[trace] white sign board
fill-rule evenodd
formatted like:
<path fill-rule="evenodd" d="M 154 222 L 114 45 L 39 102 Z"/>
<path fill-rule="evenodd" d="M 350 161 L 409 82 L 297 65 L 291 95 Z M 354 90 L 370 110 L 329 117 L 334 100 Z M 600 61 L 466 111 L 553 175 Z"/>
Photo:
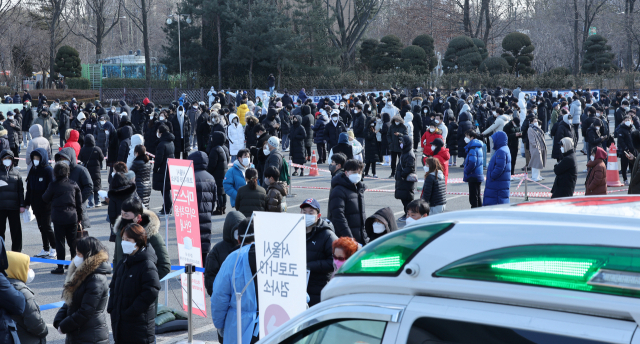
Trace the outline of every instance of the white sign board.
<path fill-rule="evenodd" d="M 264 338 L 268 334 L 294 317 L 305 311 L 307 307 L 306 240 L 304 214 L 295 214 L 264 212 L 254 212 L 254 223 L 256 254 L 256 265 L 259 270 L 257 276 L 258 289 L 260 338 Z"/>

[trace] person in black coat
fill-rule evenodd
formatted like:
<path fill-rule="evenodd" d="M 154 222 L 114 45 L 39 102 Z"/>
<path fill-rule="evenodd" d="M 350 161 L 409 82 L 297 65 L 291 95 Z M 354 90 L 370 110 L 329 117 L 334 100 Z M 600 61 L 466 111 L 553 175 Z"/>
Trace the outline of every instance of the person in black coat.
<path fill-rule="evenodd" d="M 324 134 L 324 139 L 326 142 L 326 149 L 329 153 L 332 148 L 338 144 L 340 134 L 347 131 L 344 123 L 339 120 L 338 112 L 334 110 L 331 114 L 331 120 L 325 125 Z"/>
<path fill-rule="evenodd" d="M 152 165 L 146 153 L 145 145 L 137 145 L 134 149 L 134 153 L 135 157 L 129 170 L 135 174 L 135 182 L 137 195 L 141 200 L 145 208 L 149 209 L 150 196 L 152 188 L 151 181 L 151 177 Z"/>
<path fill-rule="evenodd" d="M 254 128 L 254 134 L 257 139 L 256 146 L 247 146 L 250 147 L 251 156 L 254 157 L 253 162 L 258 172 L 258 179 L 262 180 L 264 170 L 264 166 L 266 162 L 267 157 L 264 153 L 263 148 L 265 144 L 271 136 L 266 131 L 262 124 L 257 124 Z"/>
<path fill-rule="evenodd" d="M 189 153 L 191 148 L 189 143 L 189 139 L 191 132 L 191 123 L 189 118 L 186 114 L 183 107 L 179 106 L 177 110 L 177 114 L 170 119 L 170 121 L 173 127 L 174 143 L 175 150 L 174 154 L 176 158 L 186 159 Z"/>
<path fill-rule="evenodd" d="M 257 137 L 255 131 L 254 133 L 254 129 L 258 124 L 258 118 L 254 116 L 250 116 L 248 112 L 245 116 L 246 125 L 244 129 L 245 137 L 245 144 L 246 148 L 256 147 L 257 143 Z M 253 153 L 250 155 L 254 156 Z"/>
<path fill-rule="evenodd" d="M 402 154 L 397 164 L 395 177 L 396 181 L 395 190 L 394 194 L 396 199 L 400 199 L 403 205 L 405 213 L 398 221 L 404 221 L 406 218 L 407 206 L 414 198 L 414 194 L 415 182 L 406 180 L 410 174 L 415 174 L 415 155 L 412 149 L 412 140 L 410 136 L 405 134 L 405 135 L 397 139 L 402 142 L 399 145 L 402 150 Z"/>
<path fill-rule="evenodd" d="M 13 166 L 14 156 L 11 151 L 6 149 L 0 152 L 0 161 L 2 161 L 2 166 L 0 166 L 0 181 L 7 183 L 0 188 L 0 237 L 5 238 L 6 225 L 8 219 L 10 230 L 12 241 L 12 251 L 21 252 L 22 248 L 22 231 L 20 215 L 25 209 L 23 180 L 19 173 Z"/>
<path fill-rule="evenodd" d="M 208 150 L 207 146 L 211 132 L 212 123 L 211 122 L 211 117 L 208 111 L 200 113 L 202 114 L 197 118 L 195 132 L 198 150 L 206 153 Z"/>
<path fill-rule="evenodd" d="M 205 287 L 210 297 L 212 292 L 213 283 L 223 263 L 229 254 L 238 248 L 238 241 L 234 236 L 234 234 L 237 229 L 238 225 L 245 217 L 240 211 L 231 211 L 226 215 L 223 227 L 222 240 L 215 244 L 206 257 L 206 261 L 204 277 L 205 279 Z"/>
<path fill-rule="evenodd" d="M 290 155 L 293 163 L 303 165 L 306 163 L 305 148 L 306 133 L 305 128 L 301 125 L 302 120 L 302 116 L 294 116 L 292 123 L 291 131 L 289 137 L 291 143 L 290 148 Z M 298 167 L 295 167 L 292 176 L 298 176 Z M 304 169 L 300 167 L 300 176 L 304 176 Z"/>
<path fill-rule="evenodd" d="M 334 270 L 332 243 L 338 239 L 331 224 L 321 218 L 320 205 L 315 199 L 306 199 L 300 207 L 302 214 L 305 214 L 306 230 L 306 265 L 309 272 L 307 287 L 307 293 L 310 299 L 309 304 L 310 307 L 317 304 L 321 301 L 320 295 L 323 288 L 329 281 Z"/>
<path fill-rule="evenodd" d="M 124 173 L 118 172 L 113 176 L 108 193 L 109 202 L 108 207 L 108 214 L 111 226 L 115 224 L 116 220 L 121 214 L 122 204 L 131 197 L 137 197 L 136 186 L 134 182 L 128 179 Z"/>
<path fill-rule="evenodd" d="M 155 151 L 158 138 L 157 137 L 157 130 L 155 129 L 155 125 L 158 120 L 158 115 L 153 111 L 148 117 L 145 123 L 144 133 L 144 137 L 145 147 L 148 153 L 155 155 Z"/>
<path fill-rule="evenodd" d="M 557 122 L 551 130 L 551 134 L 553 138 L 552 158 L 556 159 L 558 162 L 563 159 L 563 155 L 560 151 L 561 143 L 560 143 L 563 138 L 568 137 L 572 139 L 574 138 L 574 132 L 571 125 L 571 115 L 568 113 L 565 114 L 566 110 L 563 110 L 563 115 L 562 119 Z"/>
<path fill-rule="evenodd" d="M 376 122 L 375 118 L 370 118 L 367 122 L 367 127 L 365 135 L 365 151 L 364 160 L 365 166 L 364 173 L 364 177 L 368 177 L 369 167 L 371 166 L 373 178 L 377 178 L 376 171 L 376 163 L 380 160 L 379 153 L 379 145 L 377 139 Z"/>
<path fill-rule="evenodd" d="M 446 146 L 449 150 L 450 156 L 451 161 L 450 161 L 449 165 L 456 166 L 456 160 L 458 153 L 458 143 L 457 134 L 459 126 L 453 114 L 450 114 L 448 118 L 449 123 L 447 127 L 448 130 L 446 140 Z"/>
<path fill-rule="evenodd" d="M 372 241 L 384 235 L 398 230 L 397 224 L 392 210 L 389 206 L 384 208 L 380 209 L 370 216 L 365 220 L 365 230 L 370 241 Z M 376 225 L 374 226 L 375 223 L 379 223 L 383 226 Z"/>
<path fill-rule="evenodd" d="M 569 137 L 561 139 L 561 153 L 563 156 L 559 162 L 554 165 L 554 172 L 556 176 L 551 192 L 551 198 L 568 197 L 572 197 L 575 189 L 578 171 L 575 153 L 573 146 L 573 138 Z"/>
<path fill-rule="evenodd" d="M 348 158 L 346 159 L 352 159 L 354 158 L 353 151 L 353 147 L 351 143 L 349 141 L 348 135 L 345 131 L 345 133 L 340 133 L 338 144 L 334 146 L 330 152 L 330 157 L 334 154 L 342 153 L 343 154 Z"/>
<path fill-rule="evenodd" d="M 198 205 L 198 213 L 200 229 L 201 243 L 202 262 L 206 262 L 206 258 L 211 246 L 211 228 L 212 226 L 211 215 L 216 205 L 218 197 L 216 180 L 207 170 L 209 159 L 205 152 L 197 151 L 192 153 L 188 156 L 188 160 L 193 161 L 193 168 L 195 176 L 195 181 Z"/>
<path fill-rule="evenodd" d="M 355 138 L 365 147 L 365 138 L 368 131 L 366 127 L 367 121 L 367 116 L 363 113 L 362 106 L 363 105 L 357 104 L 355 108 L 354 113 L 353 128 L 352 128 Z"/>
<path fill-rule="evenodd" d="M 12 344 L 20 343 L 18 335 L 17 325 L 13 318 L 22 315 L 28 308 L 27 301 L 24 294 L 16 289 L 7 277 L 8 261 L 4 239 L 0 236 L 0 295 L 2 295 L 2 302 L 0 302 L 0 343 L 5 343 Z"/>
<path fill-rule="evenodd" d="M 238 189 L 236 196 L 235 209 L 241 213 L 249 219 L 254 211 L 266 211 L 267 207 L 267 197 L 266 190 L 258 184 L 257 186 L 258 176 L 258 172 L 253 168 L 248 168 L 245 173 L 245 178 L 246 184 Z"/>
<path fill-rule="evenodd" d="M 599 119 L 595 119 L 592 124 L 587 130 L 586 140 L 589 147 L 602 147 L 606 152 L 607 148 L 606 146 L 609 136 L 603 134 L 604 130 L 604 126 L 603 122 Z"/>
<path fill-rule="evenodd" d="M 290 115 L 292 109 L 291 104 L 283 108 L 279 111 L 278 116 L 280 120 L 280 129 L 282 137 L 282 150 L 286 152 L 289 148 L 290 139 L 289 135 L 291 131 L 291 113 Z"/>
<path fill-rule="evenodd" d="M 226 194 L 223 185 L 223 181 L 228 168 L 228 163 L 230 160 L 230 152 L 225 144 L 227 139 L 224 133 L 218 132 L 213 132 L 211 138 L 208 157 L 209 157 L 206 169 L 215 179 L 217 187 L 217 207 L 213 214 L 214 215 L 220 215 L 225 214 L 226 208 Z"/>
<path fill-rule="evenodd" d="M 127 343 L 146 344 L 155 343 L 155 326 L 156 308 L 155 303 L 161 286 L 156 265 L 157 259 L 155 251 L 148 241 L 144 228 L 138 224 L 131 224 L 124 227 L 122 241 L 123 252 L 127 258 L 120 261 L 114 269 L 113 277 L 109 286 L 110 296 L 108 302 L 107 311 L 111 316 L 111 326 L 115 342 L 119 344 Z"/>
<path fill-rule="evenodd" d="M 308 105 L 304 105 L 301 109 L 301 115 L 302 119 L 301 123 L 304 128 L 306 137 L 304 144 L 307 160 L 310 161 L 311 153 L 311 148 L 313 144 L 313 138 L 314 132 L 312 128 L 315 123 L 315 118 L 311 111 L 311 109 Z"/>
<path fill-rule="evenodd" d="M 47 150 L 41 148 L 37 148 L 30 154 L 32 165 L 27 176 L 27 187 L 25 199 L 25 209 L 31 207 L 34 214 L 42 237 L 43 245 L 43 251 L 36 257 L 44 257 L 51 256 L 51 253 L 55 253 L 55 238 L 53 230 L 51 226 L 51 204 L 43 201 L 42 196 L 47 189 L 49 185 L 53 180 L 53 169 L 49 163 L 49 156 Z"/>
<path fill-rule="evenodd" d="M 618 153 L 617 154 L 620 160 L 620 169 L 625 185 L 629 185 L 627 178 L 627 171 L 629 166 L 632 165 L 624 152 L 630 153 L 636 156 L 634 147 L 632 143 L 631 135 L 632 131 L 636 131 L 633 127 L 632 117 L 629 115 L 623 118 L 623 122 L 616 128 L 617 144 Z"/>
<path fill-rule="evenodd" d="M 398 114 L 393 117 L 391 123 L 389 130 L 387 132 L 387 139 L 389 147 L 391 158 L 391 174 L 388 178 L 394 178 L 396 173 L 397 158 L 402 154 L 404 148 L 400 148 L 401 138 L 405 135 L 409 135 L 407 128 L 404 123 L 404 119 Z"/>
<path fill-rule="evenodd" d="M 344 173 L 338 174 L 332 178 L 331 184 L 331 188 L 328 207 L 330 211 L 328 219 L 333 225 L 337 236 L 340 237 L 346 236 L 354 238 L 357 242 L 364 246 L 370 241 L 364 229 L 364 225 L 366 217 L 364 195 L 366 187 L 362 181 L 360 175 L 364 166 L 363 163 L 355 159 L 351 159 L 346 162 L 344 166 Z"/>
<path fill-rule="evenodd" d="M 320 114 L 316 122 L 311 128 L 313 132 L 313 141 L 316 145 L 318 150 L 318 164 L 322 164 L 326 163 L 327 155 L 324 133 L 325 126 L 329 121 L 327 116 L 323 114 Z M 303 120 L 304 123 L 304 117 Z"/>
<path fill-rule="evenodd" d="M 101 171 L 104 158 L 104 154 L 100 148 L 95 146 L 95 140 L 92 134 L 87 134 L 84 139 L 85 145 L 81 148 L 78 159 L 89 172 L 93 185 L 93 197 L 89 197 L 88 202 L 88 207 L 92 208 L 95 203 L 96 208 L 101 206 L 100 199 L 98 193 L 101 188 Z"/>
<path fill-rule="evenodd" d="M 109 329 L 104 311 L 109 297 L 108 281 L 107 276 L 111 274 L 112 270 L 108 261 L 108 251 L 100 241 L 93 237 L 85 237 L 77 241 L 77 256 L 81 260 L 75 259 L 71 264 L 64 283 L 63 296 L 64 304 L 58 311 L 53 322 L 54 327 L 67 336 L 65 340 L 69 343 L 86 343 L 109 344 Z"/>
<path fill-rule="evenodd" d="M 465 147 L 467 144 L 464 139 L 465 139 L 465 135 L 466 131 L 473 128 L 473 124 L 471 121 L 471 117 L 468 112 L 461 112 L 458 118 L 458 129 L 457 133 L 458 149 L 458 157 L 462 159 L 463 162 L 466 157 L 466 153 L 465 149 L 461 149 L 461 147 Z M 461 166 L 464 164 L 461 162 Z"/>
<path fill-rule="evenodd" d="M 156 147 L 156 152 L 153 170 L 153 183 L 152 181 L 153 190 L 160 191 L 164 198 L 163 207 L 160 213 L 162 215 L 171 213 L 172 199 L 170 193 L 170 185 L 169 176 L 167 172 L 167 159 L 174 158 L 174 143 L 173 145 L 174 136 L 165 125 L 161 125 L 156 133 L 159 136 L 158 143 Z"/>
<path fill-rule="evenodd" d="M 512 120 L 503 127 L 503 131 L 507 134 L 508 139 L 508 143 L 507 145 L 509 149 L 511 158 L 511 173 L 515 175 L 515 166 L 518 153 L 519 145 L 519 140 L 522 135 L 520 125 L 520 118 L 514 116 Z"/>
<path fill-rule="evenodd" d="M 82 198 L 80 189 L 76 183 L 69 178 L 69 166 L 63 162 L 57 162 L 54 167 L 54 174 L 55 180 L 51 182 L 42 197 L 43 201 L 52 204 L 52 214 L 51 219 L 54 225 L 54 230 L 56 242 L 56 251 L 58 260 L 65 260 L 65 238 L 69 247 L 72 259 L 76 254 L 76 232 L 82 219 Z M 51 273 L 56 274 L 64 274 L 63 266 L 59 264 Z"/>
<path fill-rule="evenodd" d="M 83 205 L 82 208 L 82 226 L 85 228 L 91 228 L 89 218 L 86 212 L 86 207 L 85 203 L 92 194 L 93 192 L 93 184 L 88 170 L 83 166 L 77 164 L 76 154 L 74 148 L 68 147 L 61 150 L 61 151 L 55 154 L 54 159 L 57 162 L 63 160 L 68 162 L 69 169 L 69 179 L 75 182 L 80 189 L 82 197 L 81 201 Z"/>
<path fill-rule="evenodd" d="M 132 126 L 126 125 L 117 130 L 117 134 L 119 142 L 117 161 L 124 162 L 126 163 L 130 148 L 131 144 L 131 138 L 134 132 Z"/>

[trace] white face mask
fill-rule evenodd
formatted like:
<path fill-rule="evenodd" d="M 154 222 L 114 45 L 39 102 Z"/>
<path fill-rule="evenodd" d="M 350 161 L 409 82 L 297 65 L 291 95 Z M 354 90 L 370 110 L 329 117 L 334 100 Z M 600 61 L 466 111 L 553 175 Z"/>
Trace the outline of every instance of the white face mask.
<path fill-rule="evenodd" d="M 431 150 L 434 151 L 435 151 L 437 147 L 435 145 L 431 145 Z"/>
<path fill-rule="evenodd" d="M 332 121 L 335 123 L 339 122 L 338 121 L 338 118 L 336 117 L 332 117 Z"/>
<path fill-rule="evenodd" d="M 471 141 L 468 137 L 465 137 L 464 140 L 467 144 L 468 143 Z"/>
<path fill-rule="evenodd" d="M 436 119 L 436 120 L 433 121 L 437 124 L 441 123 L 440 122 L 440 121 Z"/>
<path fill-rule="evenodd" d="M 76 267 L 79 267 L 83 262 L 84 260 L 85 259 L 76 255 L 73 259 L 73 262 Z"/>
<path fill-rule="evenodd" d="M 625 125 L 627 126 L 631 126 L 631 121 L 625 121 Z"/>
<path fill-rule="evenodd" d="M 27 276 L 26 284 L 27 282 L 27 284 L 32 282 L 34 280 L 35 276 L 35 272 L 31 269 L 29 269 Z"/>
<path fill-rule="evenodd" d="M 267 148 L 263 148 L 263 152 L 265 156 L 269 155 L 270 154 L 270 150 Z"/>
<path fill-rule="evenodd" d="M 238 230 L 235 230 L 234 233 L 234 238 L 237 242 L 238 238 Z"/>
<path fill-rule="evenodd" d="M 428 109 L 424 109 L 423 113 L 428 113 Z"/>
<path fill-rule="evenodd" d="M 493 116 L 497 116 L 497 112 L 494 111 L 492 112 Z"/>
<path fill-rule="evenodd" d="M 561 153 L 565 153 L 564 147 L 562 147 L 560 148 L 561 152 Z"/>
<path fill-rule="evenodd" d="M 340 109 L 344 109 L 344 105 L 342 105 L 341 104 Z"/>
<path fill-rule="evenodd" d="M 534 127 L 538 127 L 538 123 L 537 122 L 532 124 Z"/>
<path fill-rule="evenodd" d="M 165 117 L 164 116 L 160 116 L 159 119 L 160 121 L 164 121 L 165 119 Z"/>
<path fill-rule="evenodd" d="M 423 166 L 423 169 L 425 173 L 429 171 L 429 167 L 427 166 Z"/>
<path fill-rule="evenodd" d="M 123 240 L 121 243 L 123 254 L 131 254 L 136 248 L 136 244 L 128 241 Z"/>
<path fill-rule="evenodd" d="M 250 162 L 250 158 L 242 158 L 242 165 L 246 167 L 247 166 L 249 166 Z"/>
<path fill-rule="evenodd" d="M 161 134 L 159 133 L 157 133 L 157 137 L 160 138 L 161 138 Z"/>
<path fill-rule="evenodd" d="M 106 121 L 100 121 L 100 125 L 104 126 L 106 123 Z"/>
<path fill-rule="evenodd" d="M 154 115 L 152 114 L 148 116 L 150 117 L 148 118 L 153 119 L 154 117 Z"/>
<path fill-rule="evenodd" d="M 13 161 L 8 159 L 4 159 L 3 161 L 3 165 L 7 167 L 11 166 L 13 163 Z"/>
<path fill-rule="evenodd" d="M 600 113 L 596 113 L 596 117 L 601 117 L 601 114 Z"/>
<path fill-rule="evenodd" d="M 13 116 L 8 116 L 8 119 L 12 119 L 15 117 Z"/>
<path fill-rule="evenodd" d="M 354 113 L 357 114 L 359 112 L 356 108 L 356 110 L 354 110 Z"/>
<path fill-rule="evenodd" d="M 37 166 L 39 166 L 40 160 L 32 160 L 34 165 Z"/>
<path fill-rule="evenodd" d="M 600 127 L 595 127 L 596 131 L 599 131 L 600 129 Z"/>
<path fill-rule="evenodd" d="M 595 160 L 595 156 L 591 155 L 593 156 L 590 156 L 590 160 L 593 161 Z"/>
<path fill-rule="evenodd" d="M 316 223 L 317 219 L 316 215 L 313 215 L 305 214 L 305 221 L 306 227 L 310 227 L 314 225 Z"/>
<path fill-rule="evenodd" d="M 357 184 L 361 179 L 361 178 L 360 174 L 357 173 L 353 173 L 349 175 L 349 179 L 353 184 Z"/>
<path fill-rule="evenodd" d="M 373 232 L 377 234 L 379 234 L 385 232 L 386 228 L 384 224 L 378 222 L 374 222 L 372 226 L 373 228 Z"/>
<path fill-rule="evenodd" d="M 434 132 L 435 130 L 435 128 L 430 127 L 429 130 L 430 132 Z"/>
<path fill-rule="evenodd" d="M 415 222 L 416 220 L 410 217 L 406 217 L 405 224 L 405 226 L 407 226 Z"/>
<path fill-rule="evenodd" d="M 398 125 L 401 123 L 398 121 L 394 121 L 395 124 Z"/>
<path fill-rule="evenodd" d="M 116 172 L 112 172 L 111 174 L 112 178 L 115 176 Z"/>

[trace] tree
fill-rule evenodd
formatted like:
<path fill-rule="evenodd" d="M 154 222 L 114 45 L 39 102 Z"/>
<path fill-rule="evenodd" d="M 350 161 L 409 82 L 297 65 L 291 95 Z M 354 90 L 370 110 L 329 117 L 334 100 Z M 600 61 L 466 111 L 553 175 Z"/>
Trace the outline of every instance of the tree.
<path fill-rule="evenodd" d="M 530 38 L 525 34 L 518 32 L 513 32 L 504 37 L 502 43 L 502 47 L 504 51 L 502 56 L 510 65 L 511 72 L 516 74 L 518 77 L 521 73 L 528 74 L 534 74 L 535 70 L 531 66 L 534 57 L 532 53 L 535 48 L 532 44 Z"/>
<path fill-rule="evenodd" d="M 472 38 L 472 39 L 474 43 L 478 48 L 478 50 L 481 56 L 482 60 L 485 60 L 488 56 L 489 54 L 486 47 L 485 43 L 480 39 L 476 38 Z"/>
<path fill-rule="evenodd" d="M 476 70 L 482 61 L 482 57 L 472 39 L 466 36 L 459 36 L 454 38 L 450 41 L 444 57 L 442 61 L 443 70 L 448 73 L 460 70 L 467 72 Z"/>
<path fill-rule="evenodd" d="M 335 65 L 339 58 L 340 52 L 335 49 L 329 39 L 329 27 L 335 22 L 335 16 L 328 17 L 322 0 L 296 0 L 292 17 L 294 32 L 297 37 L 295 51 L 296 51 L 295 62 L 297 69 L 307 74 L 323 74 L 331 67 Z"/>
<path fill-rule="evenodd" d="M 403 46 L 400 40 L 397 36 L 389 35 L 384 37 L 380 40 L 380 44 L 377 46 L 376 51 L 374 64 L 377 71 L 384 71 L 393 69 L 400 66 L 401 62 L 401 54 Z"/>
<path fill-rule="evenodd" d="M 421 47 L 425 52 L 425 60 L 428 66 L 428 70 L 431 71 L 436 67 L 438 62 L 435 53 L 434 41 L 433 37 L 427 34 L 423 34 L 418 36 L 412 41 L 412 45 Z"/>
<path fill-rule="evenodd" d="M 181 17 L 180 28 L 180 41 L 181 51 L 182 71 L 189 72 L 198 72 L 200 69 L 201 56 L 206 53 L 199 42 L 200 32 L 200 28 L 193 23 L 189 24 Z M 177 19 L 171 23 L 162 28 L 166 35 L 166 44 L 162 48 L 164 55 L 159 61 L 167 67 L 167 72 L 171 74 L 177 74 L 180 70 L 178 54 L 179 54 L 178 45 Z"/>
<path fill-rule="evenodd" d="M 31 55 L 26 52 L 22 45 L 14 45 L 12 49 L 12 64 L 14 68 L 14 72 L 18 72 L 23 75 L 27 77 L 31 77 L 33 72 L 33 59 Z"/>
<path fill-rule="evenodd" d="M 49 34 L 49 54 L 50 78 L 47 84 L 51 85 L 52 79 L 55 79 L 54 71 L 56 56 L 56 50 L 67 36 L 69 35 L 70 31 L 64 32 L 60 23 L 63 13 L 66 9 L 68 0 L 36 0 L 35 3 L 38 10 L 30 12 L 30 13 L 34 20 L 46 26 Z"/>
<path fill-rule="evenodd" d="M 376 54 L 377 48 L 379 44 L 379 41 L 375 39 L 367 39 L 362 42 L 359 50 L 360 60 L 370 71 L 375 71 L 375 63 L 374 65 Z"/>
<path fill-rule="evenodd" d="M 423 74 L 429 72 L 429 66 L 426 57 L 425 50 L 418 46 L 412 45 L 404 48 L 401 53 L 402 61 L 402 66 L 404 70 L 410 71 L 414 71 L 419 74 Z"/>
<path fill-rule="evenodd" d="M 132 0 L 127 3 L 131 6 L 124 6 L 124 9 L 129 19 L 134 25 L 143 35 L 143 43 L 145 58 L 145 74 L 147 83 L 151 82 L 151 52 L 149 44 L 149 29 L 148 20 L 150 9 L 154 7 L 153 0 Z M 67 1 L 65 0 L 49 0 L 52 1 Z"/>
<path fill-rule="evenodd" d="M 102 48 L 104 39 L 118 23 L 120 19 L 122 4 L 122 0 L 76 0 L 72 5 L 72 16 L 65 15 L 64 20 L 70 31 L 75 35 L 83 38 L 95 46 L 96 52 L 96 59 L 100 59 L 102 54 Z M 77 17 L 88 17 L 90 20 L 95 18 L 94 26 L 76 25 Z"/>
<path fill-rule="evenodd" d="M 484 60 L 483 60 L 479 67 L 479 72 L 488 72 L 491 76 L 495 75 L 509 72 L 510 67 L 508 63 L 504 58 L 500 57 L 490 57 Z"/>
<path fill-rule="evenodd" d="M 582 64 L 582 73 L 593 73 L 597 74 L 605 71 L 617 69 L 613 64 L 614 54 L 610 52 L 611 50 L 611 46 L 606 44 L 607 43 L 607 39 L 600 35 L 596 34 L 597 35 L 591 35 L 583 45 L 585 51 Z"/>
<path fill-rule="evenodd" d="M 68 46 L 62 46 L 58 51 L 56 55 L 55 61 L 54 72 L 61 74 L 66 78 L 81 77 L 81 72 L 82 68 L 81 63 L 78 52 L 75 48 Z"/>

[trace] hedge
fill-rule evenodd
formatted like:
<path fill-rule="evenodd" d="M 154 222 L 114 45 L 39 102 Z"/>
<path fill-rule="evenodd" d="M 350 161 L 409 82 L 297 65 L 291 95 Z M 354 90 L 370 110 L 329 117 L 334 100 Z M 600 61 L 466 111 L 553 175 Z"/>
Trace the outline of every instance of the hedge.
<path fill-rule="evenodd" d="M 65 85 L 70 89 L 80 89 L 84 90 L 91 89 L 91 83 L 89 79 L 83 78 L 66 78 L 65 81 Z"/>

